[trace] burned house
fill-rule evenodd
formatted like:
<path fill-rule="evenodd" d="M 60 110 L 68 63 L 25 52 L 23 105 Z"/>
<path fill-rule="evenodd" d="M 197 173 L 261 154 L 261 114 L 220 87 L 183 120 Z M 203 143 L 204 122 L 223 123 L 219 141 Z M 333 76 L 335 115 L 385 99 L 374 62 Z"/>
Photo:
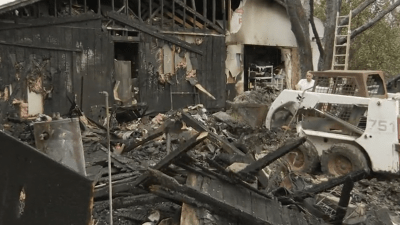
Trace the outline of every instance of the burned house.
<path fill-rule="evenodd" d="M 19 0 L 0 5 L 0 94 L 0 118 L 13 117 L 20 117 L 24 118 L 41 113 L 50 114 L 58 112 L 62 115 L 67 114 L 74 105 L 80 107 L 88 116 L 96 118 L 103 113 L 104 97 L 98 93 L 106 90 L 111 95 L 109 100 L 123 107 L 129 107 L 138 103 L 148 105 L 148 113 L 165 111 L 200 103 L 209 109 L 221 109 L 225 107 L 225 101 L 248 87 L 246 72 L 251 64 L 269 65 L 286 72 L 289 82 L 292 76 L 298 74 L 296 44 L 284 7 L 272 1 L 204 0 L 151 0 L 147 1 L 135 0 Z"/>

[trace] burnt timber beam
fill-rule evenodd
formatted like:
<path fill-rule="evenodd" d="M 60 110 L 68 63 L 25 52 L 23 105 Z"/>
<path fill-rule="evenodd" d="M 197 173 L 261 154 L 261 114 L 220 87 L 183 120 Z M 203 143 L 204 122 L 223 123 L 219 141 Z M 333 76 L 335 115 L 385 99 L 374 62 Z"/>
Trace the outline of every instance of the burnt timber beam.
<path fill-rule="evenodd" d="M 365 178 L 369 175 L 369 171 L 367 170 L 357 170 L 359 171 L 355 171 L 343 176 L 331 179 L 322 183 L 314 185 L 313 186 L 309 188 L 299 192 L 295 192 L 292 196 L 296 199 L 303 199 L 312 195 L 315 194 L 319 193 L 339 185 L 345 183 L 348 178 L 349 178 L 354 182 L 361 180 Z"/>
<path fill-rule="evenodd" d="M 167 202 L 169 201 L 165 199 L 153 194 L 149 193 L 144 193 L 146 194 L 133 195 L 135 196 L 122 197 L 116 198 L 112 200 L 113 208 L 113 209 L 117 209 L 126 208 L 133 206 L 138 206 L 148 204 L 154 204 L 158 203 Z M 109 200 L 103 200 L 105 201 L 97 202 L 95 203 L 94 210 L 100 212 L 105 209 L 109 207 Z"/>
<path fill-rule="evenodd" d="M 49 46 L 37 45 L 37 46 L 25 44 L 11 43 L 7 43 L 3 41 L 0 41 L 0 45 L 6 45 L 19 47 L 28 48 L 42 49 L 58 51 L 62 51 L 77 52 L 81 52 L 84 50 L 80 49 L 73 49 L 67 48 L 55 47 Z"/>
<path fill-rule="evenodd" d="M 193 128 L 198 131 L 207 132 L 209 132 L 209 137 L 213 142 L 220 143 L 223 149 L 230 153 L 241 155 L 245 155 L 242 151 L 237 148 L 232 144 L 226 140 L 214 133 L 209 131 L 207 127 L 206 127 L 198 121 L 188 114 L 184 112 L 182 112 L 182 119 L 185 123 Z"/>
<path fill-rule="evenodd" d="M 189 44 L 188 43 L 177 38 L 164 35 L 158 32 L 158 30 L 153 29 L 142 23 L 137 23 L 139 22 L 126 18 L 128 17 L 112 12 L 108 12 L 108 17 L 126 25 L 143 32 L 157 38 L 162 39 L 169 42 L 179 46 L 192 52 L 194 52 L 198 54 L 203 55 L 203 52 L 196 47 L 196 46 Z"/>
<path fill-rule="evenodd" d="M 239 174 L 243 175 L 248 174 L 255 175 L 261 170 L 277 159 L 281 157 L 289 152 L 302 144 L 306 141 L 306 137 L 300 137 L 302 138 L 298 138 L 294 141 L 286 144 L 282 146 L 276 150 L 268 154 L 262 158 L 249 165 L 239 172 Z"/>
<path fill-rule="evenodd" d="M 190 150 L 205 139 L 208 135 L 208 133 L 204 132 L 203 133 L 199 133 L 195 135 L 182 145 L 176 150 L 172 152 L 165 157 L 154 166 L 153 169 L 159 170 L 164 168 L 168 166 L 179 156 L 184 153 Z M 135 186 L 139 185 L 149 177 L 149 173 L 145 172 L 134 181 L 133 184 Z"/>
<path fill-rule="evenodd" d="M 175 2 L 184 8 L 195 16 L 202 20 L 206 23 L 207 23 L 218 32 L 222 34 L 224 34 L 224 31 L 214 23 L 211 21 L 210 21 L 205 17 L 190 7 L 188 7 L 185 3 L 180 0 L 174 0 Z"/>
<path fill-rule="evenodd" d="M 149 169 L 150 175 L 158 180 L 161 184 L 161 186 L 154 185 L 150 187 L 151 192 L 160 196 L 161 197 L 168 198 L 182 202 L 198 207 L 205 208 L 217 214 L 222 215 L 226 217 L 227 215 L 239 218 L 242 221 L 246 221 L 247 224 L 275 224 L 268 221 L 263 220 L 257 216 L 248 213 L 224 202 L 211 196 L 198 191 L 194 188 L 179 184 L 176 180 L 157 170 Z M 167 188 L 172 191 L 168 191 L 164 188 Z M 269 210 L 273 210 L 272 208 Z"/>
<path fill-rule="evenodd" d="M 20 225 L 29 224 L 78 224 L 87 225 L 91 224 L 92 207 L 93 199 L 93 185 L 91 181 L 85 177 L 50 158 L 36 149 L 0 131 L 0 178 L 1 182 L 0 189 L 0 224 Z"/>
<path fill-rule="evenodd" d="M 31 19 L 25 23 L 19 25 L 15 24 L 14 26 L 0 27 L 0 31 L 5 30 L 17 29 L 30 28 L 48 26 L 52 26 L 65 24 L 72 23 L 87 21 L 103 19 L 101 15 L 93 14 L 81 14 L 83 15 L 78 15 L 71 17 L 64 17 L 56 18 L 58 17 L 52 18 L 51 17 L 47 18 Z"/>
<path fill-rule="evenodd" d="M 146 143 L 147 142 L 156 138 L 164 134 L 164 132 L 169 132 L 167 131 L 173 130 L 179 128 L 179 130 L 182 126 L 181 122 L 179 121 L 168 119 L 170 120 L 165 121 L 164 124 L 157 129 L 146 138 L 140 141 L 133 143 L 128 142 L 126 147 L 122 150 L 121 154 L 124 153 L 131 151 L 135 148 Z"/>

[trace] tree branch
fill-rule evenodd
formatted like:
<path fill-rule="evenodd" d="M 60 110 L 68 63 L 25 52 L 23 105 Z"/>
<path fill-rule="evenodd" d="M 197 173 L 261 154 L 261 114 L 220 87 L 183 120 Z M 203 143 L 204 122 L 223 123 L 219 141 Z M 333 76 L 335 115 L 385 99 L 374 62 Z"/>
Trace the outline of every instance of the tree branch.
<path fill-rule="evenodd" d="M 309 20 L 311 25 L 314 36 L 315 36 L 317 45 L 320 53 L 320 57 L 323 57 L 324 53 L 324 49 L 323 49 L 321 41 L 317 30 L 315 25 L 314 18 L 314 0 L 310 0 L 310 16 Z"/>
<path fill-rule="evenodd" d="M 367 0 L 365 1 L 358 6 L 358 7 L 351 11 L 352 15 L 352 19 L 353 18 L 361 12 L 367 7 L 376 1 L 377 0 Z M 343 19 L 339 22 L 339 26 L 344 26 L 342 25 L 348 24 L 349 20 L 349 17 L 347 17 Z"/>
<path fill-rule="evenodd" d="M 396 7 L 400 5 L 400 0 L 398 0 L 384 10 L 379 13 L 371 20 L 365 24 L 352 31 L 351 35 L 351 39 L 352 39 L 359 34 L 363 32 L 371 27 L 377 22 L 381 19 L 387 14 L 394 10 Z"/>

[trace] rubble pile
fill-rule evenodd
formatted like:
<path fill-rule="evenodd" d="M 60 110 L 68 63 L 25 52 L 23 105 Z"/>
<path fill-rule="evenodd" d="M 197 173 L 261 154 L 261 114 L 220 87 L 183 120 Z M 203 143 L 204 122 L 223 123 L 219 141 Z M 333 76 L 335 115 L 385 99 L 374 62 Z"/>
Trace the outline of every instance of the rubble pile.
<path fill-rule="evenodd" d="M 318 174 L 299 174 L 292 172 L 282 156 L 305 142 L 305 138 L 298 137 L 289 131 L 280 129 L 270 130 L 263 128 L 261 122 L 256 126 L 242 118 L 234 116 L 240 111 L 233 109 L 212 114 L 200 105 L 153 116 L 143 116 L 138 119 L 113 125 L 110 132 L 111 168 L 113 219 L 114 224 L 176 225 L 181 224 L 398 224 L 400 209 L 400 188 L 398 179 L 381 181 L 371 178 L 367 171 L 356 171 L 344 177 L 333 178 Z M 84 154 L 86 177 L 93 181 L 94 186 L 93 224 L 109 224 L 110 215 L 107 129 L 102 124 L 85 117 L 82 112 L 74 114 L 79 117 Z M 269 105 L 277 95 L 272 88 L 255 90 L 237 97 L 232 104 L 240 104 L 244 107 L 255 107 L 251 104 Z M 2 125 L 4 131 L 33 146 L 35 145 L 32 121 L 18 121 L 12 120 Z M 39 116 L 36 121 L 48 121 L 61 118 Z"/>

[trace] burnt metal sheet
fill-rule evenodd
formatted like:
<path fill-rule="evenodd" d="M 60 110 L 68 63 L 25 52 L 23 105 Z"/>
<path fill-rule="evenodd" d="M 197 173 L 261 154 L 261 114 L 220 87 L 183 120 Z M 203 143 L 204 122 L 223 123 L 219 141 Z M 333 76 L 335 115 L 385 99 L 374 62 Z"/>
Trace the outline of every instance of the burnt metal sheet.
<path fill-rule="evenodd" d="M 44 224 L 70 225 L 72 224 L 81 225 L 90 224 L 93 199 L 93 186 L 91 181 L 78 173 L 51 159 L 47 156 L 28 145 L 0 131 L 0 178 L 1 182 L 0 189 L 0 224 L 9 225 Z"/>
<path fill-rule="evenodd" d="M 57 162 L 63 164 L 85 176 L 86 176 L 84 155 L 80 128 L 79 123 L 77 118 L 72 118 L 70 119 L 65 119 L 46 122 L 40 122 L 34 123 L 34 131 L 35 143 L 38 150 L 44 153 Z"/>

